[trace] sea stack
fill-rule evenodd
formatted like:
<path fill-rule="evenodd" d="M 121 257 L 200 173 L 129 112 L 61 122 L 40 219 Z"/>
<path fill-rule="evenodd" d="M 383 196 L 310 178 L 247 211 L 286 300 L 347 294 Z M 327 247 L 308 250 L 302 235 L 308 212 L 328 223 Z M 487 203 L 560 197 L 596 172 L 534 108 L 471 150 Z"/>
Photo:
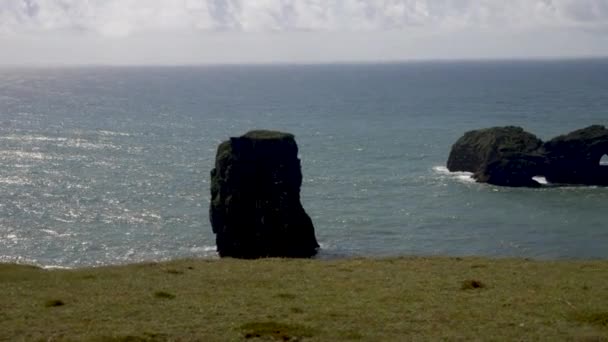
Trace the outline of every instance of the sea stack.
<path fill-rule="evenodd" d="M 266 257 L 286 257 L 303 258 L 315 255 L 319 246 L 316 239 L 312 221 L 303 208 L 300 199 L 300 190 L 302 182 L 301 164 L 298 158 L 298 147 L 292 134 L 274 131 L 257 130 L 251 131 L 240 137 L 235 137 L 220 144 L 217 151 L 215 167 L 211 172 L 211 192 L 210 219 L 213 231 L 216 235 L 217 250 L 220 256 L 250 259 Z"/>
<path fill-rule="evenodd" d="M 480 182 L 503 186 L 520 187 L 537 187 L 541 185 L 532 178 L 544 172 L 544 157 L 538 151 L 543 143 L 539 138 L 520 127 L 507 126 L 505 127 L 494 127 L 466 132 L 453 146 L 448 159 L 447 166 L 450 171 L 463 171 L 472 172 L 476 180 Z"/>

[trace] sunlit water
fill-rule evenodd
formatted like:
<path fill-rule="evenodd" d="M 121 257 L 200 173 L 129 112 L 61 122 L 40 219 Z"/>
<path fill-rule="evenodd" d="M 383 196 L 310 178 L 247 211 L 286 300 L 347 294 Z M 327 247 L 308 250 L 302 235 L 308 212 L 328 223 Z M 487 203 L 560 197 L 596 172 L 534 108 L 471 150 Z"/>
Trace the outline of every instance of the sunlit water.
<path fill-rule="evenodd" d="M 608 189 L 592 187 L 550 187 L 538 189 L 507 189 L 475 183 L 467 173 L 449 173 L 444 166 L 452 143 L 467 130 L 498 125 L 520 125 L 544 139 L 592 124 L 608 124 L 608 60 L 559 62 L 426 63 L 369 65 L 159 68 L 6 69 L 0 71 L 0 261 L 71 267 L 190 257 L 215 257 L 214 236 L 208 221 L 209 177 L 218 143 L 254 128 L 277 129 L 294 133 L 299 144 L 304 176 L 301 201 L 313 220 L 322 249 L 320 257 L 428 255 L 472 255 L 547 258 L 608 258 Z"/>

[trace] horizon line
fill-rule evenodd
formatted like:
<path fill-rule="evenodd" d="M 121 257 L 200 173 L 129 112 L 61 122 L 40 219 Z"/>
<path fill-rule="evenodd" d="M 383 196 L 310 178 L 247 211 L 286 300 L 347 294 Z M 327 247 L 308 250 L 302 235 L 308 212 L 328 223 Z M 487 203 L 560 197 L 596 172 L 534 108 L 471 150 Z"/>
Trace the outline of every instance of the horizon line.
<path fill-rule="evenodd" d="M 212 62 L 190 63 L 142 63 L 140 64 L 132 63 L 25 63 L 21 64 L 17 63 L 0 63 L 0 69 L 17 68 L 21 69 L 72 68 L 120 68 L 139 67 L 143 68 L 150 67 L 164 67 L 168 68 L 191 67 L 232 67 L 265 66 L 312 66 L 335 65 L 379 65 L 402 64 L 433 64 L 466 63 L 535 62 L 583 61 L 608 60 L 608 55 L 590 55 L 586 56 L 541 56 L 519 57 L 482 57 L 460 58 L 424 58 L 402 59 L 378 60 L 362 60 L 308 61 L 271 61 L 249 62 Z"/>

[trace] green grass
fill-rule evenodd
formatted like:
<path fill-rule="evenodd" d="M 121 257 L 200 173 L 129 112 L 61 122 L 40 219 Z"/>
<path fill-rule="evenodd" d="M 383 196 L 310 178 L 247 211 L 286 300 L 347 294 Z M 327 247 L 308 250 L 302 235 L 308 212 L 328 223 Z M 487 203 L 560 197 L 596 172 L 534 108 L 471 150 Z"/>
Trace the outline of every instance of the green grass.
<path fill-rule="evenodd" d="M 285 324 L 272 321 L 270 322 L 254 322 L 245 324 L 240 328 L 243 332 L 244 339 L 263 338 L 277 339 L 284 341 L 297 340 L 309 337 L 313 337 L 315 332 L 314 329 L 298 324 Z"/>
<path fill-rule="evenodd" d="M 470 258 L 400 258 L 383 260 L 357 259 L 329 261 L 272 259 L 248 261 L 232 260 L 190 260 L 88 269 L 47 271 L 27 266 L 0 264 L 0 341 L 343 341 L 464 340 L 485 340 L 608 341 L 608 261 L 548 262 Z"/>

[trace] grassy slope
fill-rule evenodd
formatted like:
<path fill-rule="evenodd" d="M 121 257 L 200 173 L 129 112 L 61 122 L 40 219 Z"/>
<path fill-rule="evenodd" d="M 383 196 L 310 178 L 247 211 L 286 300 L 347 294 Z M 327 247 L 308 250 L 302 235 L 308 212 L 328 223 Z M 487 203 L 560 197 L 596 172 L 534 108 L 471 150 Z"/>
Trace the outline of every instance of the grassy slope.
<path fill-rule="evenodd" d="M 0 340 L 87 340 L 114 341 L 199 340 L 203 341 L 262 340 L 313 340 L 331 341 L 348 340 L 379 341 L 456 339 L 559 340 L 608 340 L 608 261 L 556 262 L 536 262 L 521 260 L 494 260 L 474 258 L 404 258 L 381 260 L 362 259 L 329 261 L 271 259 L 254 261 L 221 260 L 217 261 L 194 260 L 90 269 L 45 271 L 31 267 L 0 264 Z"/>

